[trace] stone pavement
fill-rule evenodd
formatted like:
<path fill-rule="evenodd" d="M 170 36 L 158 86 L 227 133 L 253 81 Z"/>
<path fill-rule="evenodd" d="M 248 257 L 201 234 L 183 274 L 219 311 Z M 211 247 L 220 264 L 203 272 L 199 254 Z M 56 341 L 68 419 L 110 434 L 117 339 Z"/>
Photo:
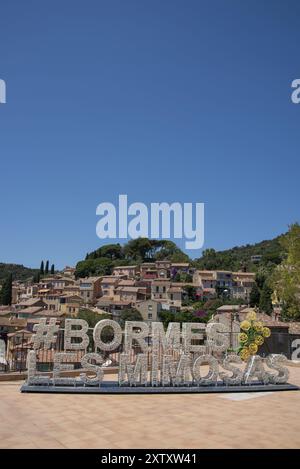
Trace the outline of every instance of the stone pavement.
<path fill-rule="evenodd" d="M 300 391 L 290 391 L 267 393 L 226 394 L 177 395 L 120 395 L 22 394 L 18 391 L 22 382 L 0 382 L 0 448 L 237 448 L 300 448 Z M 300 385 L 300 368 L 291 368 L 289 382 Z"/>

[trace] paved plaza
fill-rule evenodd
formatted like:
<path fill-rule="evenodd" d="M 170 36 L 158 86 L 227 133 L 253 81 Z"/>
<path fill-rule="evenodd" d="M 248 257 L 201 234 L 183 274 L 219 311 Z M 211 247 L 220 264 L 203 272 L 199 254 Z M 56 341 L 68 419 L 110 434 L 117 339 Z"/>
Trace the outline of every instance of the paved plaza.
<path fill-rule="evenodd" d="M 187 395 L 114 395 L 28 394 L 19 392 L 21 382 L 0 382 L 0 448 L 166 448 L 300 448 L 300 391 L 290 391 L 267 393 L 247 393 Z M 290 367 L 290 382 L 300 386 L 300 368 Z"/>

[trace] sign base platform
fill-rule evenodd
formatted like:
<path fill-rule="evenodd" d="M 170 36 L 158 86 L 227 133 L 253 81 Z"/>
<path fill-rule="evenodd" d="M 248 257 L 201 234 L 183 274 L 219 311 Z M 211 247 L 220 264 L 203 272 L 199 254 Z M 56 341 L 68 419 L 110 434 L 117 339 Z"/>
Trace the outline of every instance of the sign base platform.
<path fill-rule="evenodd" d="M 216 385 L 210 386 L 161 386 L 154 387 L 152 386 L 119 386 L 118 382 L 112 381 L 103 381 L 100 386 L 88 386 L 38 385 L 29 385 L 25 382 L 21 387 L 20 391 L 30 393 L 47 393 L 92 394 L 160 394 L 215 393 L 251 392 L 295 391 L 300 389 L 298 386 L 288 383 L 275 385 L 273 384 L 267 385 L 256 383 L 241 385 L 231 385 L 225 386 L 221 382 Z"/>

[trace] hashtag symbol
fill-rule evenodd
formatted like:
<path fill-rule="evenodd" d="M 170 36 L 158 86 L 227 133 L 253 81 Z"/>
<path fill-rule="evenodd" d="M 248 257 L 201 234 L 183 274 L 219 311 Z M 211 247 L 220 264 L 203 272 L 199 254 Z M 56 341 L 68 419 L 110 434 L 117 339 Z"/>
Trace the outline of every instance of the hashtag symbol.
<path fill-rule="evenodd" d="M 36 333 L 33 338 L 33 345 L 34 349 L 39 349 L 43 343 L 45 349 L 50 349 L 52 344 L 55 344 L 57 339 L 57 333 L 59 329 L 59 325 L 56 324 L 56 318 L 50 318 L 48 325 L 47 322 L 47 318 L 41 318 L 39 323 L 34 325 L 33 330 Z"/>

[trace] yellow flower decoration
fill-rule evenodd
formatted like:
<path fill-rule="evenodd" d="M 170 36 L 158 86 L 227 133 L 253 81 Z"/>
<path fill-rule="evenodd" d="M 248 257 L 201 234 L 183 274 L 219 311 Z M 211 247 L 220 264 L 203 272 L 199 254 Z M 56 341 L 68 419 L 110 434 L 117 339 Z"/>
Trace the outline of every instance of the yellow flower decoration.
<path fill-rule="evenodd" d="M 239 334 L 239 342 L 243 343 L 247 342 L 248 338 L 247 334 L 243 332 Z"/>
<path fill-rule="evenodd" d="M 263 336 L 267 338 L 270 337 L 271 333 L 270 329 L 267 327 L 263 327 L 262 334 L 263 332 Z"/>
<path fill-rule="evenodd" d="M 248 313 L 246 317 L 247 319 L 247 320 L 251 321 L 255 321 L 256 319 L 256 315 L 255 311 L 252 311 Z"/>
<path fill-rule="evenodd" d="M 264 339 L 261 335 L 257 335 L 259 336 L 256 336 L 254 340 L 256 345 L 260 346 L 264 343 Z"/>
<path fill-rule="evenodd" d="M 263 326 L 262 322 L 258 321 L 256 322 L 254 322 L 253 326 L 255 330 L 255 331 L 260 332 L 262 332 L 263 328 Z"/>
<path fill-rule="evenodd" d="M 249 351 L 251 355 L 255 355 L 257 353 L 258 349 L 258 348 L 257 344 L 253 343 L 252 342 L 249 346 Z"/>
<path fill-rule="evenodd" d="M 251 325 L 249 321 L 245 320 L 241 322 L 240 327 L 242 330 L 247 331 L 250 329 Z"/>
<path fill-rule="evenodd" d="M 240 353 L 240 356 L 243 361 L 247 361 L 250 355 L 249 351 L 246 347 L 242 349 Z"/>

